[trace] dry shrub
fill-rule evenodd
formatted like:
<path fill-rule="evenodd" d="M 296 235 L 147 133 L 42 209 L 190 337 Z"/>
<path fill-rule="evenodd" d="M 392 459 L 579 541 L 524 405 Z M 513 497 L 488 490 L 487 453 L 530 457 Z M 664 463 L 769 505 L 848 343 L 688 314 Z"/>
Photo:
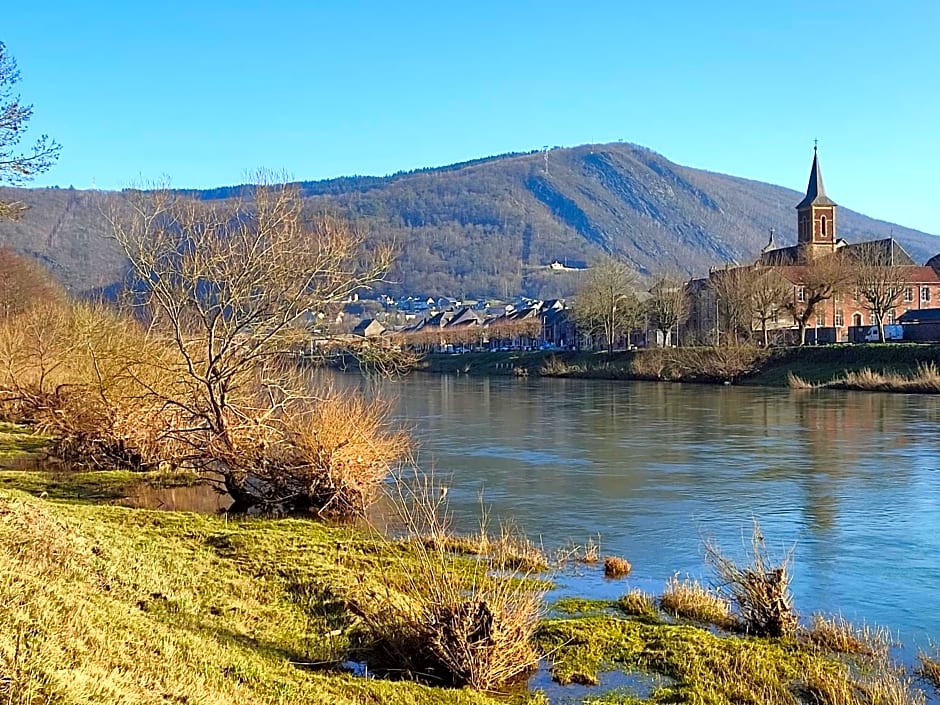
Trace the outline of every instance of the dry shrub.
<path fill-rule="evenodd" d="M 209 458 L 225 465 L 224 485 L 236 502 L 236 511 L 258 506 L 262 511 L 315 513 L 324 517 L 362 516 L 394 464 L 406 455 L 410 448 L 410 439 L 404 431 L 388 427 L 388 404 L 378 399 L 367 399 L 360 395 L 330 391 L 318 399 L 290 399 L 274 417 L 266 417 L 263 409 L 239 409 L 246 417 L 233 419 L 229 426 L 228 445 L 219 440 L 209 451 Z"/>
<path fill-rule="evenodd" d="M 780 561 L 776 563 L 769 557 L 759 525 L 755 519 L 753 527 L 751 547 L 748 565 L 742 567 L 732 560 L 724 556 L 719 547 L 712 543 L 706 543 L 706 556 L 716 572 L 723 588 L 728 590 L 736 608 L 741 627 L 749 634 L 773 637 L 794 636 L 798 623 L 798 618 L 793 608 L 792 595 L 789 588 L 789 563 L 792 557 L 789 553 Z"/>
<path fill-rule="evenodd" d="M 627 576 L 631 572 L 632 566 L 626 559 L 618 556 L 607 556 L 604 561 L 604 573 L 607 578 L 619 578 Z"/>
<path fill-rule="evenodd" d="M 663 380 L 694 380 L 718 382 L 723 381 L 732 381 L 757 371 L 770 354 L 766 349 L 748 345 L 736 345 L 719 347 L 691 347 L 644 350 L 635 355 L 631 363 L 631 371 L 636 377 Z"/>
<path fill-rule="evenodd" d="M 660 599 L 660 608 L 672 616 L 718 626 L 722 628 L 729 628 L 735 625 L 729 602 L 693 579 L 679 580 L 677 576 L 672 576 L 667 582 L 665 590 Z"/>
<path fill-rule="evenodd" d="M 828 618 L 818 614 L 813 614 L 810 627 L 804 633 L 805 639 L 823 650 L 833 653 L 859 655 L 874 658 L 886 658 L 890 647 L 890 637 L 886 628 L 874 628 L 867 625 L 856 627 L 840 615 Z"/>
<path fill-rule="evenodd" d="M 657 618 L 657 611 L 655 601 L 653 596 L 639 589 L 634 589 L 622 596 L 617 602 L 617 607 L 627 614 L 630 615 L 649 618 Z"/>
<path fill-rule="evenodd" d="M 540 376 L 564 376 L 569 374 L 576 369 L 557 356 L 551 355 L 544 359 L 539 371 Z"/>
<path fill-rule="evenodd" d="M 400 676 L 451 686 L 466 686 L 486 691 L 498 690 L 535 669 L 539 658 L 532 639 L 543 610 L 545 585 L 528 580 L 530 574 L 498 560 L 456 560 L 446 547 L 446 541 L 426 541 L 427 536 L 446 537 L 449 533 L 444 496 L 428 477 L 409 480 L 398 478 L 395 500 L 413 549 L 402 556 L 400 570 L 383 576 L 385 587 L 361 600 L 352 600 L 351 609 L 362 618 L 369 639 L 366 656 L 373 668 Z"/>
<path fill-rule="evenodd" d="M 579 550 L 576 560 L 581 563 L 592 564 L 599 562 L 600 542 L 599 534 L 596 542 L 593 537 L 589 538 L 583 548 Z"/>

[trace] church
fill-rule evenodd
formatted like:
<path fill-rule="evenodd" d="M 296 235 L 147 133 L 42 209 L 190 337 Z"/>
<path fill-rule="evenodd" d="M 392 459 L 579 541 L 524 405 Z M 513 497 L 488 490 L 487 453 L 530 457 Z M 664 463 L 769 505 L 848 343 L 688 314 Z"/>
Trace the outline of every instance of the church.
<path fill-rule="evenodd" d="M 769 241 L 752 268 L 762 271 L 771 270 L 788 282 L 791 289 L 774 312 L 770 327 L 774 333 L 772 339 L 781 343 L 798 342 L 793 333 L 798 327 L 796 316 L 802 316 L 805 329 L 805 341 L 812 343 L 862 342 L 870 327 L 878 323 L 872 304 L 851 278 L 853 263 L 876 262 L 901 282 L 885 307 L 883 323 L 891 326 L 907 311 L 940 306 L 940 254 L 924 266 L 917 265 L 899 243 L 890 238 L 849 244 L 838 236 L 838 206 L 826 193 L 817 149 L 815 146 L 806 193 L 796 206 L 797 245 L 776 248 L 773 229 Z M 717 297 L 716 280 L 729 270 L 713 270 L 707 279 L 690 282 L 692 307 L 687 336 L 702 342 L 713 342 L 722 335 L 718 319 L 721 303 Z M 833 290 L 821 300 L 809 303 L 814 297 L 811 288 L 819 285 L 818 271 L 837 261 L 842 265 L 842 281 L 834 283 Z"/>

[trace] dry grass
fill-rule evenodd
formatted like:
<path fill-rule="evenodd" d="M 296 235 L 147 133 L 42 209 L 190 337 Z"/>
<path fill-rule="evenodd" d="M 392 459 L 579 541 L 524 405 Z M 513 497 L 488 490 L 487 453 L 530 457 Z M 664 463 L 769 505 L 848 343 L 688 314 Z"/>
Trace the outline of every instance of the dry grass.
<path fill-rule="evenodd" d="M 820 385 L 807 381 L 791 372 L 789 372 L 787 376 L 787 386 L 791 389 L 797 389 L 810 390 L 819 388 Z"/>
<path fill-rule="evenodd" d="M 650 618 L 656 618 L 658 614 L 654 597 L 651 595 L 639 589 L 634 589 L 620 598 L 616 604 L 618 608 L 628 615 Z"/>
<path fill-rule="evenodd" d="M 831 663 L 819 662 L 811 662 L 803 673 L 795 689 L 803 702 L 825 705 L 925 705 L 926 699 L 924 692 L 914 687 L 902 668 L 891 664 L 884 664 L 870 672 L 854 678 L 847 677 L 844 670 Z"/>
<path fill-rule="evenodd" d="M 605 577 L 612 578 L 621 578 L 626 576 L 632 571 L 632 565 L 624 558 L 617 556 L 607 556 L 604 561 L 604 571 Z"/>
<path fill-rule="evenodd" d="M 848 371 L 841 377 L 827 382 L 814 385 L 807 383 L 792 375 L 787 379 L 791 388 L 814 388 L 825 387 L 837 389 L 880 392 L 895 392 L 936 394 L 940 393 L 940 366 L 932 362 L 918 363 L 917 371 L 909 375 L 894 372 L 878 371 L 867 367 L 857 371 Z"/>
<path fill-rule="evenodd" d="M 689 579 L 679 580 L 677 576 L 672 576 L 667 582 L 665 590 L 659 601 L 660 608 L 665 612 L 675 617 L 692 620 L 701 623 L 710 624 L 727 629 L 733 627 L 735 621 L 731 612 L 731 606 L 727 600 L 702 585 L 697 581 Z"/>
<path fill-rule="evenodd" d="M 722 588 L 727 589 L 736 608 L 741 628 L 752 635 L 773 637 L 794 636 L 798 623 L 798 618 L 793 608 L 789 571 L 790 553 L 776 563 L 768 554 L 759 524 L 754 520 L 751 547 L 747 565 L 742 566 L 725 556 L 716 544 L 706 543 L 706 556 L 716 572 Z"/>
<path fill-rule="evenodd" d="M 935 690 L 940 694 L 940 650 L 935 647 L 932 655 L 922 651 L 918 653 L 918 659 L 917 674 L 922 678 L 932 685 Z"/>
<path fill-rule="evenodd" d="M 809 628 L 802 634 L 805 639 L 819 648 L 832 653 L 858 655 L 873 658 L 887 658 L 891 642 L 887 628 L 864 625 L 857 627 L 841 616 L 826 617 L 819 614 L 813 614 Z"/>
<path fill-rule="evenodd" d="M 534 645 L 534 635 L 543 610 L 545 586 L 528 580 L 531 575 L 499 560 L 456 563 L 447 548 L 448 522 L 444 497 L 431 478 L 416 477 L 397 486 L 396 504 L 417 556 L 417 564 L 389 577 L 386 586 L 366 602 L 353 603 L 353 610 L 362 618 L 368 635 L 367 658 L 375 668 L 424 681 L 488 691 L 498 690 L 535 669 L 539 658 Z M 428 536 L 443 537 L 428 542 Z M 494 567 L 500 575 L 491 574 Z"/>
<path fill-rule="evenodd" d="M 539 372 L 540 376 L 555 376 L 557 377 L 569 375 L 580 371 L 579 367 L 575 365 L 571 365 L 567 363 L 562 359 L 555 355 L 550 355 L 544 359 L 540 367 Z"/>

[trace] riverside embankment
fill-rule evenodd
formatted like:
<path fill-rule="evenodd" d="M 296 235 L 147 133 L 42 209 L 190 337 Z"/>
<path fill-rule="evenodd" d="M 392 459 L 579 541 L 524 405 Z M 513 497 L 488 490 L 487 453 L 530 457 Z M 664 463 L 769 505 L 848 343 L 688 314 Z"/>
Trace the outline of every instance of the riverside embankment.
<path fill-rule="evenodd" d="M 598 379 L 723 383 L 786 387 L 791 375 L 814 385 L 842 379 L 849 374 L 868 370 L 882 375 L 912 378 L 920 374 L 925 365 L 940 363 L 940 344 L 886 344 L 811 346 L 765 349 L 748 346 L 732 347 L 695 347 L 621 351 L 612 353 L 571 351 L 493 352 L 428 355 L 419 366 L 419 370 L 437 373 L 461 373 L 473 375 L 542 376 Z M 882 385 L 881 391 L 891 391 L 890 385 Z"/>

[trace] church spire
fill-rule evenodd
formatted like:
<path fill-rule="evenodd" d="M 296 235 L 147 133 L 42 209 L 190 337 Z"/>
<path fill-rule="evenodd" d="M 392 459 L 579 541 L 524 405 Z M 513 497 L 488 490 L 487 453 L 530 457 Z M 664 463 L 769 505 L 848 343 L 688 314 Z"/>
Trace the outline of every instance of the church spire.
<path fill-rule="evenodd" d="M 814 143 L 814 154 L 806 194 L 802 201 L 796 207 L 798 210 L 810 206 L 834 206 L 836 205 L 826 194 L 818 158 L 818 148 Z"/>

